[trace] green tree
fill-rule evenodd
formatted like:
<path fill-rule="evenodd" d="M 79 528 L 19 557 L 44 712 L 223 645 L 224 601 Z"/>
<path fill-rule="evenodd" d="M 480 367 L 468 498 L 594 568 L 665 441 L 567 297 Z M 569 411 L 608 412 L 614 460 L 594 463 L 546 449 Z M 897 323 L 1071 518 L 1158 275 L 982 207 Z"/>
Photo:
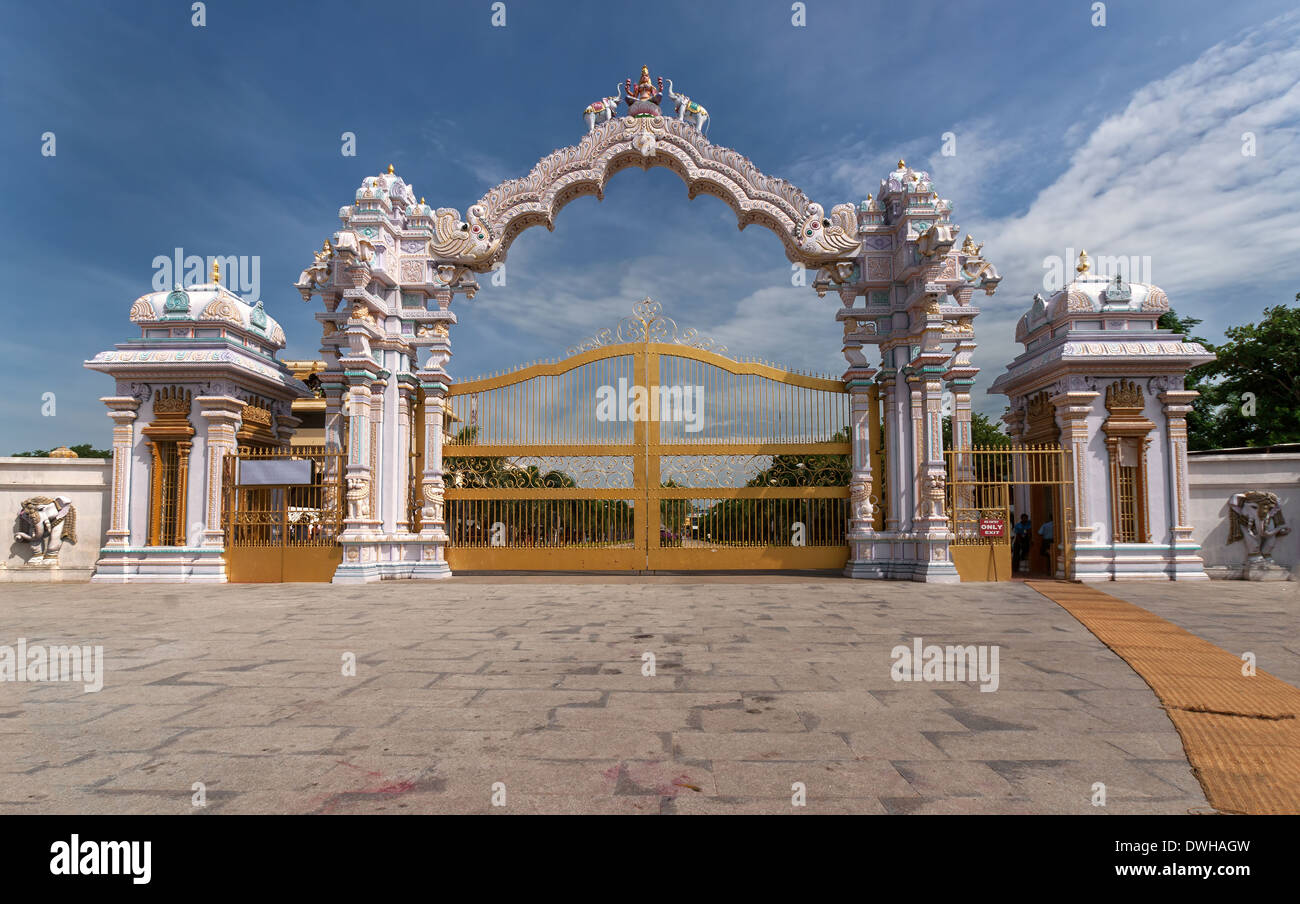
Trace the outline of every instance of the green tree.
<path fill-rule="evenodd" d="M 1300 442 L 1300 381 L 1295 377 L 1300 370 L 1300 308 L 1280 305 L 1264 309 L 1262 321 L 1228 328 L 1225 332 L 1228 341 L 1216 347 L 1197 337 L 1191 337 L 1217 354 L 1217 360 L 1189 371 L 1186 386 L 1202 393 L 1189 417 L 1189 444 L 1191 449 L 1204 449 L 1275 445 Z M 1180 318 L 1172 311 L 1161 317 L 1160 326 L 1188 332 L 1201 322 L 1192 318 Z"/>
<path fill-rule="evenodd" d="M 972 444 L 977 448 L 1004 447 L 1011 445 L 1011 438 L 1003 432 L 1002 427 L 980 412 L 972 412 L 971 424 Z M 952 417 L 948 415 L 943 417 L 942 423 L 943 443 L 944 449 L 952 449 Z"/>

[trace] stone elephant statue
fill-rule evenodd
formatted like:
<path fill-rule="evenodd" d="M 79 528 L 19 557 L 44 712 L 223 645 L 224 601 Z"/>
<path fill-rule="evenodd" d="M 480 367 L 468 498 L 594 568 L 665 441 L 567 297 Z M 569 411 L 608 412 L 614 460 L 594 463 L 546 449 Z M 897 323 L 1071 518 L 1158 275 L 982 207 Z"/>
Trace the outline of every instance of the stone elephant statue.
<path fill-rule="evenodd" d="M 1230 513 L 1229 544 L 1241 540 L 1246 547 L 1248 560 L 1269 559 L 1277 539 L 1291 534 L 1291 528 L 1286 525 L 1276 494 L 1262 491 L 1233 494 L 1228 503 Z"/>
<path fill-rule="evenodd" d="M 666 79 L 668 86 L 668 96 L 675 106 L 675 114 L 678 120 L 687 122 L 692 125 L 703 134 L 707 134 L 707 127 L 710 116 L 708 112 L 704 107 L 683 94 L 674 93 L 672 79 Z"/>
<path fill-rule="evenodd" d="M 583 114 L 588 127 L 588 132 L 592 132 L 597 124 L 602 124 L 609 121 L 615 116 L 621 96 L 622 85 L 617 85 L 615 96 L 603 97 L 586 107 Z"/>
<path fill-rule="evenodd" d="M 67 496 L 48 497 L 44 496 L 34 496 L 23 501 L 17 518 L 18 528 L 14 535 L 16 541 L 31 543 L 35 554 L 27 563 L 35 565 L 56 565 L 63 542 L 76 542 L 76 510 Z"/>

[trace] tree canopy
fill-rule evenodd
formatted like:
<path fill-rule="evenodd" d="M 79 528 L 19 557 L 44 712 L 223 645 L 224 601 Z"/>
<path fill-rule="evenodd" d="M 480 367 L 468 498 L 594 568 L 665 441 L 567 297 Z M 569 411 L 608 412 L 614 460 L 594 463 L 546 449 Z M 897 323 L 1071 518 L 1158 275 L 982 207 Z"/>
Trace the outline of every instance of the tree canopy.
<path fill-rule="evenodd" d="M 1193 369 L 1187 376 L 1186 387 L 1201 392 L 1188 419 L 1189 447 L 1194 450 L 1300 443 L 1300 383 L 1295 376 L 1300 369 L 1300 308 L 1280 305 L 1264 309 L 1262 321 L 1231 327 L 1224 331 L 1228 342 L 1216 346 L 1193 334 L 1201 320 L 1170 311 L 1160 317 L 1159 327 L 1182 332 L 1217 355 L 1217 360 Z"/>
<path fill-rule="evenodd" d="M 1001 426 L 982 413 L 972 411 L 971 422 L 971 445 L 978 448 L 1003 447 L 1011 445 L 1011 438 L 1002 430 Z M 952 449 L 952 418 L 949 414 L 942 419 L 942 439 L 944 449 Z"/>

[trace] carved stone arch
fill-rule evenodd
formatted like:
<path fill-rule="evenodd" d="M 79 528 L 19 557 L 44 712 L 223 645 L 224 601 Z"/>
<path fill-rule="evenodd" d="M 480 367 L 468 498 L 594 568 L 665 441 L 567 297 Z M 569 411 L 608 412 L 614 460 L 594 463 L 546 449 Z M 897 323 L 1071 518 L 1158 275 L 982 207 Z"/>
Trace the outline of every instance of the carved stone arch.
<path fill-rule="evenodd" d="M 526 177 L 508 180 L 489 190 L 470 211 L 470 218 L 487 230 L 484 236 L 457 235 L 448 223 L 440 233 L 444 250 L 438 257 L 483 273 L 504 260 L 514 239 L 525 229 L 542 224 L 552 231 L 557 213 L 574 199 L 592 195 L 602 200 L 608 179 L 625 169 L 663 167 L 676 173 L 686 185 L 691 199 L 703 193 L 720 199 L 735 212 L 740 229 L 756 224 L 773 231 L 783 242 L 788 259 L 812 267 L 823 267 L 834 261 L 852 259 L 861 253 L 856 210 L 853 204 L 838 204 L 828 215 L 798 188 L 784 180 L 765 175 L 737 151 L 711 144 L 694 126 L 666 117 L 637 118 L 624 116 L 599 125 L 574 146 L 557 150 L 538 162 Z"/>

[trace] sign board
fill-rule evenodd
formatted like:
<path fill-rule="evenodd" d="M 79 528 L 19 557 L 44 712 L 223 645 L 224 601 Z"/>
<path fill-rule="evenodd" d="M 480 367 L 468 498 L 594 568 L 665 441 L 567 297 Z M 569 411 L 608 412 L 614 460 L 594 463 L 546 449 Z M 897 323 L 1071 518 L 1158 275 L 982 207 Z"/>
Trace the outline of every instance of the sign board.
<path fill-rule="evenodd" d="M 241 460 L 239 467 L 238 483 L 243 486 L 264 485 L 308 485 L 313 483 L 312 472 L 313 461 L 309 459 L 270 459 L 258 460 Z"/>
<path fill-rule="evenodd" d="M 979 522 L 979 536 L 988 538 L 1004 536 L 1005 530 L 1005 521 L 1002 519 L 990 518 L 982 518 Z"/>

